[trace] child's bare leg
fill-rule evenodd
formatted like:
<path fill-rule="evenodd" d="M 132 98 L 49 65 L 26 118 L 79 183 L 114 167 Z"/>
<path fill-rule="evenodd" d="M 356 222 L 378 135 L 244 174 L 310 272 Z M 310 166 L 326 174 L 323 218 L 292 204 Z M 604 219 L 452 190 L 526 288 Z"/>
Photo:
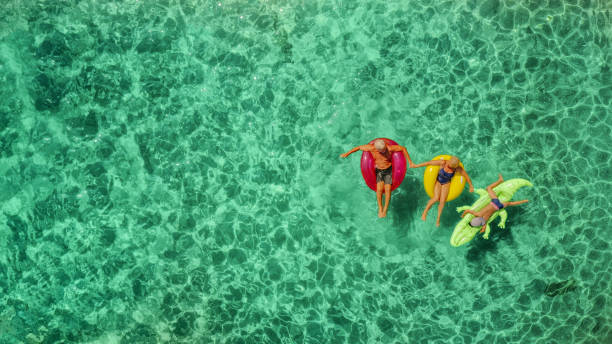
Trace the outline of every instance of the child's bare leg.
<path fill-rule="evenodd" d="M 389 184 L 385 184 L 384 187 L 385 193 L 386 195 L 385 199 L 385 203 L 383 211 L 382 217 L 385 217 L 386 216 L 390 201 L 391 193 L 391 185 Z"/>
<path fill-rule="evenodd" d="M 422 214 L 422 215 L 421 219 L 425 222 L 426 218 L 428 212 L 433 205 L 435 203 L 439 201 L 440 197 L 440 186 L 441 186 L 437 181 L 434 187 L 434 193 L 433 197 L 429 200 Z"/>
<path fill-rule="evenodd" d="M 446 201 L 450 188 L 450 183 L 441 186 L 440 198 L 439 201 L 438 210 L 438 214 L 436 222 L 436 226 L 438 227 L 439 226 L 441 214 L 445 205 Z"/>
<path fill-rule="evenodd" d="M 384 185 L 384 181 L 383 183 L 382 181 L 377 183 L 377 188 L 376 193 L 378 208 L 378 217 L 382 217 L 382 208 L 383 210 L 382 203 L 382 196 Z"/>
<path fill-rule="evenodd" d="M 498 198 L 497 195 L 492 189 L 497 186 L 503 182 L 503 178 L 501 174 L 499 174 L 499 179 L 495 182 L 489 185 L 486 189 L 489 195 L 492 199 L 497 198 Z"/>
<path fill-rule="evenodd" d="M 503 203 L 504 207 L 510 206 L 514 206 L 529 202 L 527 201 L 529 200 L 522 200 L 518 201 L 514 201 L 505 203 Z"/>

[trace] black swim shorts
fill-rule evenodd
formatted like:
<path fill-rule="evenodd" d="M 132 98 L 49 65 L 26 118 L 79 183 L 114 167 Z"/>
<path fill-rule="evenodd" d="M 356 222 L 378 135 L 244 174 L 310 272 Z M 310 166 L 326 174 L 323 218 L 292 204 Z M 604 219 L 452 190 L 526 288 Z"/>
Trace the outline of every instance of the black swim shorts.
<path fill-rule="evenodd" d="M 392 184 L 392 166 L 391 166 L 386 169 L 382 170 L 381 169 L 375 168 L 376 178 L 376 182 L 378 183 L 382 181 L 386 184 Z"/>

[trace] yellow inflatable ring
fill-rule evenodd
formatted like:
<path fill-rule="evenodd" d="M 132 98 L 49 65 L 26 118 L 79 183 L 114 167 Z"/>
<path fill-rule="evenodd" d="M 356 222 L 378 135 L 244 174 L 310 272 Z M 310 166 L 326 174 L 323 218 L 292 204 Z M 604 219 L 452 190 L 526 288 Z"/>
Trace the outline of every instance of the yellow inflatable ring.
<path fill-rule="evenodd" d="M 441 166 L 428 165 L 424 173 L 424 188 L 430 198 L 434 196 L 434 189 L 440 167 Z M 451 180 L 449 192 L 446 201 L 452 200 L 458 197 L 462 192 L 464 188 L 466 181 L 464 177 L 460 173 L 455 173 Z M 439 155 L 430 160 L 449 160 L 451 157 L 451 155 Z M 463 169 L 463 164 L 460 162 L 460 165 Z"/>

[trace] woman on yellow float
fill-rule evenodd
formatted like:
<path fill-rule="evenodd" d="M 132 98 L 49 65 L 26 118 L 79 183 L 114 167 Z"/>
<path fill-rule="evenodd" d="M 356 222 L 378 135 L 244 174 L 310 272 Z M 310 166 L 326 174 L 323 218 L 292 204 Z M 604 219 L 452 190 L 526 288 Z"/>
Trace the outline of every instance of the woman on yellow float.
<path fill-rule="evenodd" d="M 427 162 L 412 166 L 415 168 L 427 166 L 424 176 L 424 186 L 426 191 L 430 198 L 424 210 L 421 219 L 425 221 L 428 212 L 435 202 L 439 202 L 436 226 L 440 225 L 440 217 L 446 201 L 454 199 L 460 195 L 464 188 L 466 180 L 470 187 L 469 191 L 473 193 L 474 189 L 471 180 L 457 157 L 448 155 L 440 155 Z"/>

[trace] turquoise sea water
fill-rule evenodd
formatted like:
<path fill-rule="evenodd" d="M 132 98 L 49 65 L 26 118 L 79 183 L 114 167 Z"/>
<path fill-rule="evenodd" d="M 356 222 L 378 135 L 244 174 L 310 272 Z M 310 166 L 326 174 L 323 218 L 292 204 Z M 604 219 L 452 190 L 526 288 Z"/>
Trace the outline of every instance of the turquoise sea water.
<path fill-rule="evenodd" d="M 611 154 L 612 58 L 612 3 L 608 1 L 472 1 L 361 0 L 357 1 L 5 0 L 0 9 L 0 343 L 612 343 Z M 467 191 L 446 206 L 439 229 L 435 227 L 436 205 L 425 223 L 419 219 L 427 198 L 422 186 L 423 169 L 409 170 L 401 187 L 393 193 L 388 218 L 378 220 L 374 195 L 361 178 L 358 152 L 343 161 L 338 155 L 376 137 L 390 137 L 406 147 L 417 163 L 443 153 L 459 155 L 477 188 L 483 188 L 501 173 L 507 178 L 528 178 L 535 187 L 521 189 L 514 199 L 530 199 L 530 203 L 509 209 L 507 229 L 493 228 L 489 241 L 478 237 L 464 247 L 450 247 L 449 237 L 460 216 L 453 210 L 478 198 Z M 564 293 L 545 295 L 562 281 L 576 284 Z"/>

